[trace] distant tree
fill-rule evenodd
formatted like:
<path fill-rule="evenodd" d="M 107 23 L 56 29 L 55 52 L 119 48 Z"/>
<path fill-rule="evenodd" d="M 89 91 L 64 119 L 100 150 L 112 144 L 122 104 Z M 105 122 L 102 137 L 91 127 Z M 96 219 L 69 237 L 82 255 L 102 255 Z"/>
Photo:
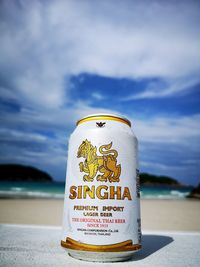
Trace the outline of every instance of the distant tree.
<path fill-rule="evenodd" d="M 0 164 L 0 181 L 20 181 L 47 182 L 45 181 L 49 182 L 53 180 L 51 176 L 49 174 L 34 167 L 21 165 L 17 164 Z"/>
<path fill-rule="evenodd" d="M 140 183 L 143 184 L 159 184 L 163 185 L 161 184 L 170 185 L 179 185 L 179 182 L 173 178 L 172 178 L 165 176 L 158 176 L 146 173 L 141 173 L 140 176 Z"/>

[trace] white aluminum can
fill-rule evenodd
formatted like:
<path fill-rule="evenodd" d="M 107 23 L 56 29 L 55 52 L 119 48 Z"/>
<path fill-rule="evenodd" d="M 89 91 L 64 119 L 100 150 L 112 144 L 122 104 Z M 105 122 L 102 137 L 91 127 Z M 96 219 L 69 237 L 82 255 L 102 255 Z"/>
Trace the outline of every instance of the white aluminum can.
<path fill-rule="evenodd" d="M 129 120 L 121 116 L 108 114 L 98 114 L 85 117 L 78 121 L 76 129 L 72 134 L 69 141 L 66 181 L 63 218 L 63 227 L 61 245 L 65 248 L 71 256 L 80 259 L 90 261 L 121 261 L 129 259 L 133 254 L 141 248 L 140 203 L 139 178 L 137 147 L 137 139 L 131 129 L 131 124 Z"/>

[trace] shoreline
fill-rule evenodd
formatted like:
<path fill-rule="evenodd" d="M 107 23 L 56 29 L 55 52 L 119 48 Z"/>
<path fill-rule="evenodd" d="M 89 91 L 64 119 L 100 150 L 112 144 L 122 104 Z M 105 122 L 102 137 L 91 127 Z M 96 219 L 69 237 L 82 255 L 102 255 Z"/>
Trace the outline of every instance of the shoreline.
<path fill-rule="evenodd" d="M 47 197 L 35 196 L 37 197 L 31 196 L 12 196 L 2 196 L 1 194 L 0 198 L 0 202 L 2 200 L 36 200 L 53 200 L 64 201 L 64 196 L 58 197 Z M 181 198 L 173 197 L 175 198 L 169 197 L 159 197 L 161 198 L 155 197 L 143 197 L 139 199 L 141 200 L 139 201 L 152 201 L 150 200 L 157 201 L 163 201 L 161 200 L 168 201 L 183 201 L 188 200 L 195 201 L 199 201 L 199 199 L 191 197 L 179 197 Z"/>
<path fill-rule="evenodd" d="M 181 199 L 177 200 L 171 199 L 163 200 L 165 199 L 141 199 L 141 212 L 142 230 L 159 230 L 190 231 L 200 231 L 200 201 L 192 199 Z M 63 205 L 64 203 L 63 199 L 0 199 L 0 210 L 1 214 L 0 219 L 0 224 L 24 224 L 47 225 L 53 225 L 62 226 Z"/>

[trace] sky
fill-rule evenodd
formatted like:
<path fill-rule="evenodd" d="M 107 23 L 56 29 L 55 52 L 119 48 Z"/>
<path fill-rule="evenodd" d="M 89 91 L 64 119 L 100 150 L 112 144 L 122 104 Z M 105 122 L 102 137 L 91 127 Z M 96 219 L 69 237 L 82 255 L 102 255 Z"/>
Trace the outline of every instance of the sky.
<path fill-rule="evenodd" d="M 145 172 L 173 177 L 182 183 L 197 185 L 200 181 L 200 37 L 200 1 L 194 1 L 127 1 L 108 0 L 98 1 L 60 1 L 18 0 L 8 1 L 0 1 L 0 145 L 0 163 L 17 163 L 34 166 L 48 172 L 57 181 L 65 181 L 68 141 L 77 120 L 86 115 L 94 113 L 119 113 L 131 119 L 133 129 L 139 141 L 139 154 L 140 172 Z"/>

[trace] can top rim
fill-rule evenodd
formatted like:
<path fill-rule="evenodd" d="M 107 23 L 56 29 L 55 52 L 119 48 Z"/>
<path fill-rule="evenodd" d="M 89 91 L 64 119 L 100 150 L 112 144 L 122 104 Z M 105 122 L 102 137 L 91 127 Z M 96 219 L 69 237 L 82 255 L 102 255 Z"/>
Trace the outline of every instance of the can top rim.
<path fill-rule="evenodd" d="M 106 114 L 101 113 L 99 114 L 90 114 L 78 120 L 76 124 L 77 126 L 82 123 L 89 121 L 96 120 L 113 120 L 124 123 L 131 127 L 131 123 L 130 120 L 129 120 L 123 116 L 115 114 L 110 114 L 104 113 Z"/>

